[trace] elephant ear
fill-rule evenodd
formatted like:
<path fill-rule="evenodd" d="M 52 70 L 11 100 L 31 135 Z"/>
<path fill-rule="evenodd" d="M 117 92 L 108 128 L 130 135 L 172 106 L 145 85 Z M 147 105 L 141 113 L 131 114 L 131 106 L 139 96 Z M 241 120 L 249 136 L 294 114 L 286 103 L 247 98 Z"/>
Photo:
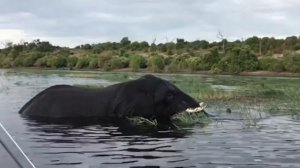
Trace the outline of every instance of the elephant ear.
<path fill-rule="evenodd" d="M 155 111 L 153 94 L 146 88 L 148 87 L 142 84 L 144 83 L 138 83 L 141 82 L 137 80 L 126 83 L 119 91 L 113 103 L 113 112 L 115 116 L 122 117 L 129 116 L 127 117 L 136 116 L 140 116 L 148 118 L 151 118 L 154 114 Z"/>
<path fill-rule="evenodd" d="M 176 90 L 177 89 L 173 87 L 175 86 L 169 85 L 171 84 L 167 81 L 163 80 L 161 80 L 159 84 L 156 87 L 156 89 L 154 93 L 154 102 L 157 103 L 165 101 L 166 102 L 171 102 L 174 98 L 174 90 Z"/>

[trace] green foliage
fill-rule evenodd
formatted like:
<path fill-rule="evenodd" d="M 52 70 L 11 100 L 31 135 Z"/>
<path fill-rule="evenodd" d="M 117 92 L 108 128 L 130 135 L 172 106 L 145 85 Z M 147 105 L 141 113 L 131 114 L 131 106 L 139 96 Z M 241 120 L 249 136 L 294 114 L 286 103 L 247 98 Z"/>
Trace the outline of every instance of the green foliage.
<path fill-rule="evenodd" d="M 300 54 L 296 53 L 290 53 L 284 56 L 284 58 L 283 63 L 286 70 L 292 72 L 300 72 Z"/>
<path fill-rule="evenodd" d="M 13 58 L 9 57 L 2 57 L 0 60 L 0 67 L 7 68 L 8 68 L 12 67 Z"/>
<path fill-rule="evenodd" d="M 131 42 L 128 37 L 123 37 L 120 42 L 120 43 L 122 46 L 126 46 L 130 44 Z"/>
<path fill-rule="evenodd" d="M 172 66 L 176 66 L 180 69 L 187 69 L 188 67 L 188 63 L 187 61 L 190 56 L 188 55 L 182 55 L 175 57 L 171 63 Z"/>
<path fill-rule="evenodd" d="M 189 127 L 197 125 L 201 125 L 203 126 L 208 124 L 212 121 L 202 112 L 196 113 L 189 114 L 191 113 L 184 112 L 183 113 L 179 113 L 173 116 L 172 119 L 172 120 L 174 123 L 175 124 L 182 127 Z"/>
<path fill-rule="evenodd" d="M 147 66 L 147 61 L 144 57 L 136 55 L 134 55 L 130 57 L 129 63 L 129 67 L 130 67 L 132 71 L 136 72 L 137 71 L 141 68 L 146 68 Z"/>
<path fill-rule="evenodd" d="M 259 68 L 260 70 L 264 70 L 271 71 L 280 72 L 284 71 L 284 66 L 282 62 L 282 61 L 279 60 L 271 57 L 264 57 L 259 60 Z"/>
<path fill-rule="evenodd" d="M 67 58 L 63 56 L 52 56 L 48 58 L 46 63 L 48 67 L 57 68 L 66 67 L 67 63 Z"/>
<path fill-rule="evenodd" d="M 212 69 L 213 65 L 217 64 L 220 60 L 220 55 L 219 57 L 218 49 L 216 48 L 212 48 L 209 54 L 203 55 L 204 56 L 192 57 L 187 59 L 189 69 L 192 71 L 203 70 L 210 70 Z"/>
<path fill-rule="evenodd" d="M 47 64 L 48 56 L 43 57 L 38 59 L 37 60 L 34 65 L 34 66 L 43 67 L 47 67 Z"/>
<path fill-rule="evenodd" d="M 32 56 L 28 56 L 24 58 L 22 64 L 24 67 L 28 67 L 33 66 L 35 62 L 37 59 L 36 57 Z"/>
<path fill-rule="evenodd" d="M 158 124 L 156 119 L 152 120 L 146 119 L 148 118 L 138 117 L 139 116 L 135 117 L 127 118 L 130 123 L 135 126 L 137 126 L 141 128 L 145 128 L 149 129 L 151 128 L 155 128 L 159 125 Z"/>
<path fill-rule="evenodd" d="M 164 68 L 165 63 L 164 62 L 164 58 L 161 56 L 155 55 L 157 56 L 151 56 L 148 61 L 148 68 L 153 72 L 162 72 Z"/>
<path fill-rule="evenodd" d="M 171 64 L 174 58 L 175 57 L 169 56 L 165 58 L 164 61 L 164 62 L 166 66 Z"/>
<path fill-rule="evenodd" d="M 220 61 L 221 57 L 219 53 L 217 48 L 216 47 L 211 49 L 209 54 L 204 55 L 202 59 L 202 69 L 200 70 L 209 70 Z"/>
<path fill-rule="evenodd" d="M 180 70 L 179 66 L 176 64 L 175 65 L 175 61 L 173 61 L 167 66 L 166 66 L 165 70 L 166 68 L 166 72 L 173 73 L 181 71 Z"/>
<path fill-rule="evenodd" d="M 99 68 L 104 68 L 104 66 L 108 66 L 106 65 L 110 64 L 110 61 L 112 58 L 113 57 L 111 52 L 107 53 L 102 53 L 98 58 L 98 64 Z"/>
<path fill-rule="evenodd" d="M 201 69 L 201 63 L 202 59 L 199 57 L 191 57 L 187 59 L 188 66 L 191 71 L 196 71 Z"/>
<path fill-rule="evenodd" d="M 42 52 L 49 52 L 54 51 L 55 47 L 53 46 L 48 42 L 38 42 L 36 45 L 36 50 Z"/>
<path fill-rule="evenodd" d="M 200 40 L 202 41 L 199 40 L 197 40 L 189 43 L 189 47 L 195 50 L 200 49 L 208 49 L 209 47 L 209 42 L 205 40 Z"/>
<path fill-rule="evenodd" d="M 134 51 L 142 49 L 141 48 L 140 43 L 136 42 L 134 42 L 130 44 L 130 49 Z"/>
<path fill-rule="evenodd" d="M 63 47 L 54 46 L 46 41 L 35 40 L 31 42 L 25 42 L 18 44 L 6 43 L 4 48 L 0 50 L 0 67 L 29 67 L 34 66 L 60 68 L 58 67 L 97 68 L 102 68 L 106 70 L 130 67 L 133 71 L 137 71 L 138 69 L 147 67 L 147 58 L 149 58 L 149 70 L 160 72 L 162 68 L 168 72 L 175 72 L 188 70 L 195 71 L 211 70 L 216 73 L 228 72 L 231 73 L 238 73 L 244 71 L 264 70 L 280 72 L 280 71 L 299 72 L 299 56 L 300 42 L 299 37 L 295 36 L 286 37 L 286 39 L 276 39 L 272 37 L 258 37 L 254 36 L 243 40 L 229 41 L 225 38 L 220 42 L 210 42 L 203 40 L 197 40 L 190 42 L 180 38 L 176 39 L 176 42 L 170 42 L 155 44 L 155 39 L 150 46 L 148 42 L 130 41 L 128 37 L 122 38 L 120 42 L 107 42 L 95 44 L 85 44 L 78 46 L 74 49 Z M 158 61 L 158 59 L 151 56 L 162 55 L 166 59 Z M 284 54 L 284 58 L 276 59 L 270 58 L 275 56 Z M 161 65 L 157 66 L 158 62 L 164 62 L 164 69 Z M 223 52 L 223 41 L 225 45 L 225 52 Z M 259 62 L 256 55 L 260 57 Z M 130 56 L 132 55 L 140 55 L 138 56 Z M 263 56 L 268 58 L 260 58 Z M 85 56 L 89 58 L 83 58 Z"/>
<path fill-rule="evenodd" d="M 92 45 L 88 44 L 83 44 L 85 45 L 81 45 L 80 48 L 85 50 L 89 50 L 92 49 Z"/>
<path fill-rule="evenodd" d="M 167 49 L 166 45 L 165 45 L 161 43 L 157 45 L 158 50 L 162 52 L 167 52 Z"/>
<path fill-rule="evenodd" d="M 157 49 L 157 47 L 153 42 L 150 47 L 150 51 L 153 52 L 155 52 Z"/>
<path fill-rule="evenodd" d="M 88 67 L 91 69 L 99 68 L 98 67 L 98 62 L 97 58 L 90 58 Z"/>
<path fill-rule="evenodd" d="M 219 63 L 213 68 L 217 68 L 221 70 L 222 71 L 233 73 L 239 73 L 243 71 L 252 71 L 257 70 L 258 66 L 258 62 L 257 58 L 251 51 L 248 46 L 243 46 L 241 47 L 235 47 L 231 52 L 221 59 Z"/>
<path fill-rule="evenodd" d="M 118 69 L 125 68 L 129 66 L 129 58 L 125 57 L 121 57 L 115 56 L 110 60 L 110 63 L 111 69 Z"/>
<path fill-rule="evenodd" d="M 178 38 L 176 40 L 176 49 L 183 49 L 187 43 L 184 39 Z"/>
<path fill-rule="evenodd" d="M 79 58 L 76 64 L 76 68 L 79 69 L 85 68 L 89 66 L 90 58 L 88 57 L 82 57 L 80 58 Z"/>
<path fill-rule="evenodd" d="M 67 60 L 67 67 L 72 68 L 76 66 L 78 59 L 77 57 L 68 57 Z"/>
<path fill-rule="evenodd" d="M 43 54 L 39 52 L 25 52 L 27 53 L 22 53 L 18 56 L 14 58 L 14 57 L 9 56 L 5 56 L 8 58 L 3 61 L 12 60 L 9 64 L 8 66 L 8 62 L 4 63 L 6 68 L 7 67 L 21 67 L 19 66 L 28 67 L 33 66 L 38 59 L 44 56 L 43 55 Z"/>
<path fill-rule="evenodd" d="M 24 58 L 20 56 L 18 57 L 16 57 L 13 61 L 12 66 L 15 67 L 19 67 L 23 66 L 23 60 Z"/>
<path fill-rule="evenodd" d="M 259 47 L 261 38 L 260 40 L 258 37 L 254 36 L 252 37 L 251 37 L 245 40 L 245 44 L 249 46 L 251 49 L 252 50 L 256 52 L 259 52 Z"/>

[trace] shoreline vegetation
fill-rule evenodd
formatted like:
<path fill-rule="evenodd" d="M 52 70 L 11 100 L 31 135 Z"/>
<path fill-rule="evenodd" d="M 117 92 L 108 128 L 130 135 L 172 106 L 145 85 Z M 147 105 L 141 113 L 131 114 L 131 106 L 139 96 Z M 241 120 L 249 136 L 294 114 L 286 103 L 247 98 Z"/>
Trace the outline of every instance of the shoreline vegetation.
<path fill-rule="evenodd" d="M 128 37 L 124 37 L 118 42 L 109 42 L 93 44 L 85 44 L 72 48 L 55 46 L 46 41 L 35 40 L 31 42 L 22 42 L 15 44 L 7 42 L 4 49 L 0 49 L 0 68 L 32 68 L 78 70 L 91 70 L 121 72 L 172 73 L 211 74 L 231 74 L 257 76 L 300 76 L 300 38 L 296 36 L 291 36 L 284 39 L 276 39 L 272 37 L 258 37 L 254 36 L 244 40 L 228 41 L 224 39 L 218 42 L 209 42 L 205 40 L 198 40 L 189 42 L 179 38 L 174 42 L 157 43 L 139 42 L 135 41 L 131 42 Z"/>
<path fill-rule="evenodd" d="M 251 76 L 256 77 L 254 76 L 261 77 L 300 77 L 300 72 L 284 72 L 264 71 L 259 70 L 257 71 L 249 71 L 241 72 L 238 74 L 234 74 L 226 72 L 216 74 L 211 71 L 192 71 L 194 72 L 186 71 L 177 71 L 176 73 L 164 72 L 153 72 L 147 69 L 141 69 L 137 71 L 132 71 L 128 68 L 116 69 L 108 71 L 101 69 L 79 69 L 59 68 L 54 68 L 48 67 L 44 68 L 36 67 L 13 67 L 11 68 L 0 68 L 3 69 L 9 69 L 22 70 L 26 70 L 31 71 L 29 70 L 37 71 L 35 70 L 55 71 L 60 71 L 81 72 L 90 72 L 105 73 L 109 72 L 110 73 L 131 73 L 129 72 L 144 74 L 152 73 L 153 74 L 176 75 L 224 75 L 247 76 Z"/>

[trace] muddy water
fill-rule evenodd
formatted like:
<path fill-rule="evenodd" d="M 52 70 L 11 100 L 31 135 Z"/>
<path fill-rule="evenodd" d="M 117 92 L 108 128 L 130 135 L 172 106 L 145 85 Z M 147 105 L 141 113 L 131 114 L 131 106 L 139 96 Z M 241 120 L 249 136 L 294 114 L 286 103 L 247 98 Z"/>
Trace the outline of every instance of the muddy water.
<path fill-rule="evenodd" d="M 44 123 L 21 118 L 17 112 L 25 102 L 37 93 L 47 87 L 56 84 L 86 84 L 106 86 L 116 82 L 115 80 L 102 79 L 100 74 L 96 79 L 89 76 L 62 75 L 55 72 L 51 73 L 15 72 L 0 70 L 0 120 L 31 159 L 37 167 L 45 168 L 52 167 L 87 167 L 91 168 L 106 167 L 133 167 L 150 166 L 173 167 L 210 167 L 214 168 L 229 167 L 300 167 L 300 121 L 284 115 L 269 116 L 257 121 L 256 127 L 243 127 L 243 120 L 238 120 L 234 114 L 221 114 L 210 109 L 210 113 L 214 113 L 223 116 L 213 120 L 209 125 L 204 127 L 196 126 L 175 131 L 153 131 L 120 127 L 108 124 L 64 124 Z"/>

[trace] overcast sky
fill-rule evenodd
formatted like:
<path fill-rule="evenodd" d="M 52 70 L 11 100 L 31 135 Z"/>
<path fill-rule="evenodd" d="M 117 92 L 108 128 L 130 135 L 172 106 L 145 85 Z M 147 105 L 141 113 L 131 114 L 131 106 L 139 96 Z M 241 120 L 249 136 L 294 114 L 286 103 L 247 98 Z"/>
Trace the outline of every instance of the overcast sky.
<path fill-rule="evenodd" d="M 120 41 L 121 37 L 128 36 L 131 41 L 141 41 L 145 40 L 151 43 L 155 37 L 157 42 L 175 41 L 176 38 L 183 38 L 187 40 L 218 40 L 216 36 L 217 32 L 221 31 L 229 40 L 246 38 L 253 35 L 260 36 L 271 36 L 282 38 L 286 36 L 295 35 L 299 36 L 300 32 L 300 0 L 0 0 L 0 42 L 10 41 L 17 42 L 21 40 L 30 41 L 37 38 L 49 41 L 53 44 L 72 47 L 79 44 L 88 43 L 95 43 L 109 41 Z"/>

